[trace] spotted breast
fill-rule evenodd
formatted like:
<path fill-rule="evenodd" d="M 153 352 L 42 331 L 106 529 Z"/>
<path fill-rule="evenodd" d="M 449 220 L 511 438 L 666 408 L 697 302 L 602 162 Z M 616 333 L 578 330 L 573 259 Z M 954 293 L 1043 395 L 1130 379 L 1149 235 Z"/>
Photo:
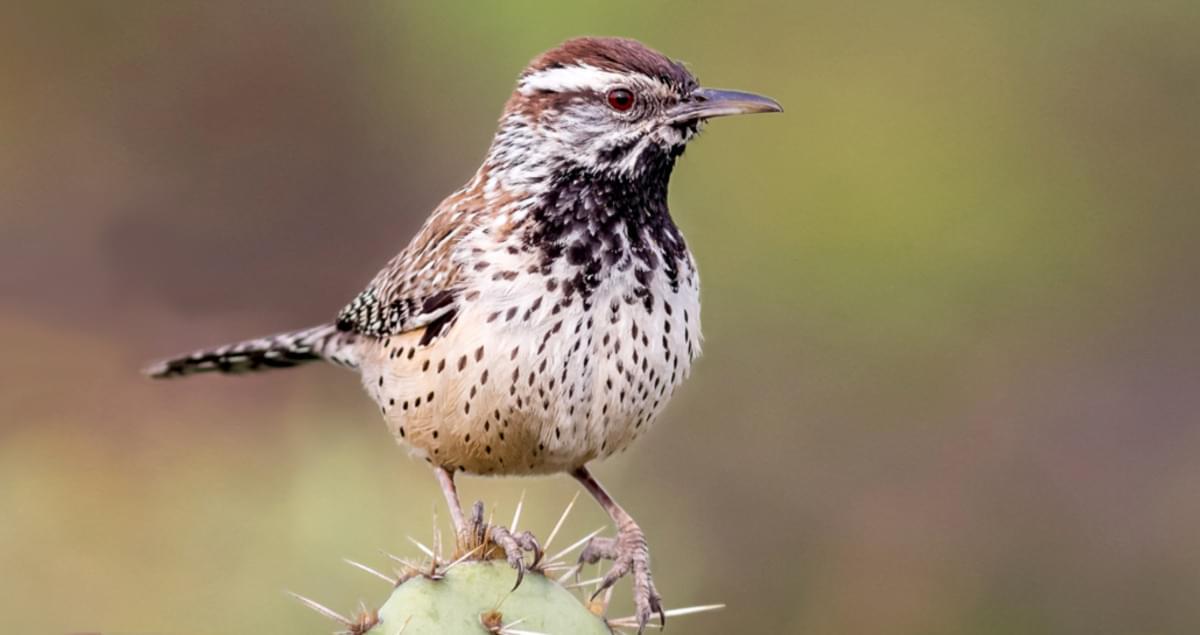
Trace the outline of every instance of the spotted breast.
<path fill-rule="evenodd" d="M 532 205 L 515 205 L 478 223 L 457 244 L 457 258 L 468 264 L 457 274 L 462 306 L 431 338 L 427 328 L 377 340 L 362 362 L 362 379 L 397 438 L 435 465 L 481 474 L 531 474 L 567 471 L 623 449 L 654 421 L 700 352 L 699 295 L 697 267 L 650 183 L 598 186 L 594 175 L 585 188 L 569 177 Z M 460 193 L 446 203 L 446 214 L 461 213 L 487 192 L 486 178 L 474 184 L 479 193 Z M 609 213 L 595 214 L 596 205 L 608 206 Z M 577 220 L 580 209 L 589 209 L 584 221 Z"/>

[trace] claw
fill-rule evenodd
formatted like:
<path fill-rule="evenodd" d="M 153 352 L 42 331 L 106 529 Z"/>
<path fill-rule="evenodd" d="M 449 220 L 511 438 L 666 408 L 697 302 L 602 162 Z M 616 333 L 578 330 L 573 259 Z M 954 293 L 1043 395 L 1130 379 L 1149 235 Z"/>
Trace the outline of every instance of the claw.
<path fill-rule="evenodd" d="M 666 613 L 661 604 L 661 598 L 655 594 L 650 597 L 650 610 L 657 613 L 660 621 L 660 629 L 665 629 Z"/>
<path fill-rule="evenodd" d="M 524 531 L 514 535 L 507 528 L 496 526 L 490 528 L 491 540 L 505 552 L 506 559 L 517 572 L 517 577 L 513 590 L 517 589 L 520 585 L 528 568 L 537 566 L 543 555 L 542 550 L 536 539 L 530 531 Z M 532 552 L 534 557 L 532 565 L 527 566 L 524 560 L 524 555 L 526 551 Z"/>
<path fill-rule="evenodd" d="M 620 528 L 617 538 L 597 537 L 590 540 L 579 556 L 579 563 L 595 564 L 601 560 L 613 560 L 613 565 L 601 580 L 596 591 L 590 596 L 592 601 L 626 575 L 633 574 L 634 597 L 639 634 L 643 632 L 652 614 L 657 613 L 661 626 L 665 627 L 666 613 L 661 604 L 661 598 L 654 587 L 649 568 L 649 554 L 644 535 L 636 525 L 631 524 Z"/>
<path fill-rule="evenodd" d="M 541 562 L 544 555 L 544 552 L 539 544 L 533 539 L 533 553 L 534 557 L 531 566 L 532 568 L 536 568 Z"/>
<path fill-rule="evenodd" d="M 516 563 L 514 565 L 510 559 L 510 564 L 513 564 L 517 574 L 515 582 L 513 586 L 510 590 L 510 592 L 515 591 L 519 588 L 523 580 L 525 569 L 521 560 Z"/>

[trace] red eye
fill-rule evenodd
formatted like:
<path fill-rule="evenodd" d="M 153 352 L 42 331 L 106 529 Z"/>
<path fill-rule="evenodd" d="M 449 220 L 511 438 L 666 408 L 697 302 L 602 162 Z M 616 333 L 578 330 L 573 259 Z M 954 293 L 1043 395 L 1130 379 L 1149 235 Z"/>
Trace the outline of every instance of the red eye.
<path fill-rule="evenodd" d="M 635 99 L 633 93 L 625 89 L 615 89 L 608 92 L 607 97 L 608 104 L 614 109 L 618 111 L 627 111 L 634 105 Z"/>

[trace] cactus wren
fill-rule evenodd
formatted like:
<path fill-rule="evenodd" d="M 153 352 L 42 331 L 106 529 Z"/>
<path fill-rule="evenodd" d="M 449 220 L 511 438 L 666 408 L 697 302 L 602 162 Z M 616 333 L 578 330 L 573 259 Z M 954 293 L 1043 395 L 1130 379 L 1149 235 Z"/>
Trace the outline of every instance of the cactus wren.
<path fill-rule="evenodd" d="M 609 513 L 618 531 L 616 538 L 594 538 L 580 557 L 585 561 L 614 560 L 601 588 L 632 572 L 639 623 L 662 610 L 650 576 L 647 545 L 641 529 L 588 472 L 586 464 L 624 449 L 654 422 L 700 352 L 699 284 L 695 262 L 667 209 L 668 182 L 676 160 L 710 117 L 782 110 L 776 101 L 748 93 L 702 88 L 684 66 L 636 41 L 614 38 L 577 38 L 537 57 L 520 75 L 483 164 L 466 185 L 443 201 L 411 241 L 330 324 L 228 345 L 165 361 L 147 371 L 156 378 L 212 371 L 231 373 L 289 367 L 320 359 L 358 371 L 395 438 L 433 466 L 460 536 L 466 526 L 452 479 L 456 471 L 487 475 L 572 473 Z M 495 527 L 492 534 L 520 572 L 523 549 L 541 555 L 532 536 Z"/>

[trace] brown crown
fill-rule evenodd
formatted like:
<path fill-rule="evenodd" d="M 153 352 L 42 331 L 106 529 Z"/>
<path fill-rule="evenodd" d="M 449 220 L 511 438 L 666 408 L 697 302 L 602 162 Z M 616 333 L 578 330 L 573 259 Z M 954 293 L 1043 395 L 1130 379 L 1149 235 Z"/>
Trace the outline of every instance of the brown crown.
<path fill-rule="evenodd" d="M 525 70 L 523 76 L 543 70 L 573 65 L 587 65 L 615 72 L 634 72 L 659 79 L 680 90 L 691 90 L 697 86 L 696 78 L 680 63 L 632 39 L 612 37 L 579 37 L 567 41 L 535 58 Z"/>

